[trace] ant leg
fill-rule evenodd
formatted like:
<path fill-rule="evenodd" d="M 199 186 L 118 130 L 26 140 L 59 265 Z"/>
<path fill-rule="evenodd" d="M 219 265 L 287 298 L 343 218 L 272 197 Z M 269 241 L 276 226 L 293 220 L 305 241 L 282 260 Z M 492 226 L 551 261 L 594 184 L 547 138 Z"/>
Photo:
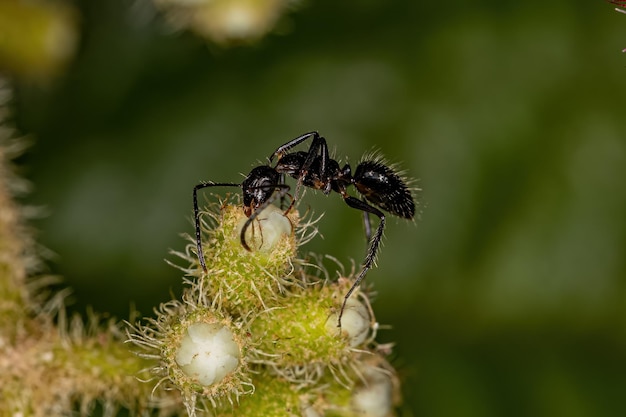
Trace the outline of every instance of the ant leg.
<path fill-rule="evenodd" d="M 344 300 L 341 307 L 338 319 L 338 327 L 341 328 L 341 320 L 347 301 L 356 288 L 359 286 L 369 269 L 374 265 L 379 246 L 380 246 L 385 225 L 385 216 L 381 211 L 360 200 L 350 196 L 345 196 L 344 201 L 351 207 L 362 211 L 366 213 L 374 214 L 380 218 L 380 222 L 376 231 L 376 232 L 369 242 L 369 245 L 366 257 L 361 271 L 354 282 L 352 286 L 344 297 Z"/>
<path fill-rule="evenodd" d="M 197 198 L 197 194 L 198 190 L 209 187 L 215 187 L 222 186 L 226 187 L 231 186 L 241 187 L 241 185 L 236 183 L 221 183 L 203 182 L 193 187 L 193 205 L 194 211 L 195 227 L 197 250 L 197 254 L 199 262 L 202 267 L 205 274 L 207 273 L 207 269 L 204 257 L 202 245 L 201 236 L 200 215 Z"/>
<path fill-rule="evenodd" d="M 284 210 L 285 202 L 285 196 L 284 194 L 280 196 L 280 206 L 281 210 Z M 285 174 L 283 173 L 281 173 L 279 178 L 279 184 L 284 185 L 285 185 Z M 293 203 L 292 203 L 287 210 L 287 213 L 291 208 Z"/>
<path fill-rule="evenodd" d="M 319 154 L 320 158 L 319 177 L 325 186 L 323 192 L 327 195 L 331 189 L 331 182 L 329 168 L 329 163 L 330 159 L 326 139 L 318 135 L 315 135 L 310 146 L 305 160 L 300 169 L 294 193 L 294 201 L 299 196 L 299 192 L 304 180 L 308 174 L 310 167 L 312 166 Z"/>
<path fill-rule="evenodd" d="M 312 137 L 312 141 L 307 152 L 307 156 L 299 169 L 296 186 L 292 202 L 287 212 L 292 208 L 300 193 L 300 189 L 307 174 L 310 168 L 318 156 L 321 149 L 320 174 L 321 178 L 329 177 L 326 169 L 329 160 L 328 151 L 326 140 L 314 131 L 302 135 L 294 139 L 279 147 L 269 158 L 270 164 L 274 157 L 282 158 L 289 150 Z M 330 184 L 329 180 L 325 182 Z M 328 193 L 325 189 L 326 194 Z"/>
<path fill-rule="evenodd" d="M 312 165 L 319 160 L 319 168 L 315 168 L 319 171 L 315 173 L 322 181 L 324 185 L 323 192 L 327 195 L 331 189 L 329 166 L 330 159 L 326 140 L 314 131 L 302 135 L 294 139 L 279 147 L 268 159 L 270 165 L 274 157 L 278 157 L 279 160 L 292 148 L 311 138 L 312 140 L 303 162 L 298 168 L 296 188 L 290 205 L 286 212 L 289 212 L 297 200 L 300 194 L 300 190 L 307 175 Z"/>
<path fill-rule="evenodd" d="M 309 168 L 310 168 L 320 152 L 320 166 L 319 173 L 321 180 L 328 186 L 323 190 L 326 195 L 330 192 L 330 182 L 329 163 L 330 159 L 326 139 L 320 136 L 315 136 L 310 147 L 305 160 L 300 171 L 300 177 L 303 178 L 307 175 Z"/>
<path fill-rule="evenodd" d="M 370 219 L 369 214 L 367 211 L 363 211 L 364 230 L 365 230 L 366 240 L 368 243 L 371 239 L 371 223 Z M 362 201 L 365 203 L 364 199 Z"/>
<path fill-rule="evenodd" d="M 260 214 L 266 207 L 278 198 L 282 198 L 286 195 L 290 188 L 290 186 L 286 184 L 277 184 L 271 187 L 278 189 L 278 194 L 274 194 L 259 206 L 255 210 L 248 218 L 244 224 L 241 231 L 240 238 L 241 243 L 244 248 L 248 251 L 253 251 L 247 243 L 245 238 L 245 234 L 248 228 L 252 223 Z M 261 186 L 255 188 L 266 188 L 271 186 Z"/>
<path fill-rule="evenodd" d="M 311 137 L 315 138 L 319 137 L 318 131 L 312 131 L 299 136 L 293 139 L 277 148 L 273 154 L 268 158 L 270 165 L 274 157 L 278 157 L 279 160 L 283 156 L 292 148 L 303 142 Z"/>

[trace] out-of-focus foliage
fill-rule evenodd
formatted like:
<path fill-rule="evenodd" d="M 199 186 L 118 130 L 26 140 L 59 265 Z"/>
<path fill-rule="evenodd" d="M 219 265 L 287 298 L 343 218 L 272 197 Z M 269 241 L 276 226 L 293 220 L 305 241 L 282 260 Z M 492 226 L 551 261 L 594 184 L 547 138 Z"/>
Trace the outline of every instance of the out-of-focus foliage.
<path fill-rule="evenodd" d="M 291 1 L 287 0 L 154 0 L 155 4 L 162 10 L 171 24 L 181 29 L 190 29 L 210 41 L 227 45 L 233 43 L 250 43 L 256 41 L 275 28 L 276 23 Z"/>
<path fill-rule="evenodd" d="M 0 72 L 7 71 L 16 76 L 32 79 L 45 80 L 59 73 L 74 54 L 77 42 L 77 28 L 75 11 L 64 3 L 56 1 L 38 1 L 4 0 L 0 2 Z"/>
<path fill-rule="evenodd" d="M 82 44 L 74 62 L 54 86 L 44 90 L 24 84 L 17 92 L 19 126 L 35 135 L 38 141 L 23 162 L 36 188 L 29 202 L 47 205 L 51 215 L 39 223 L 42 243 L 59 254 L 50 267 L 70 281 L 79 302 L 124 315 L 132 300 L 144 311 L 180 285 L 180 275 L 162 261 L 168 247 L 182 248 L 181 230 L 190 233 L 191 189 L 200 180 L 237 181 L 279 145 L 305 131 L 318 129 L 336 149 L 336 158 L 356 164 L 361 154 L 375 147 L 419 178 L 421 217 L 415 226 L 390 220 L 378 267 L 367 276 L 378 288 L 377 309 L 381 322 L 393 325 L 387 337 L 397 342 L 398 367 L 404 370 L 407 416 L 612 416 L 621 414 L 626 386 L 626 136 L 626 56 L 620 53 L 626 42 L 626 18 L 604 2 L 529 2 L 477 1 L 459 4 L 404 1 L 310 2 L 284 18 L 279 29 L 252 46 L 223 50 L 187 32 L 174 33 L 149 2 L 84 1 L 76 5 L 82 16 Z M 362 258 L 365 249 L 360 214 L 346 206 L 336 194 L 327 198 L 309 191 L 305 203 L 325 215 L 319 226 L 325 238 L 309 243 L 309 249 L 338 254 L 344 263 Z"/>

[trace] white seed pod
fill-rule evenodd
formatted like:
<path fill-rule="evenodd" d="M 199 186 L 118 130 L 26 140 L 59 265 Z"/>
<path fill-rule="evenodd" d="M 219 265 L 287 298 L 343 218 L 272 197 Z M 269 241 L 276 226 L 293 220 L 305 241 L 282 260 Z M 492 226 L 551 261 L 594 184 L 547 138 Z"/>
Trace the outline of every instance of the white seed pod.
<path fill-rule="evenodd" d="M 219 383 L 227 376 L 236 370 L 241 361 L 241 353 L 230 329 L 219 323 L 196 323 L 189 326 L 183 336 L 175 356 L 175 360 L 185 374 L 204 386 L 208 386 Z"/>

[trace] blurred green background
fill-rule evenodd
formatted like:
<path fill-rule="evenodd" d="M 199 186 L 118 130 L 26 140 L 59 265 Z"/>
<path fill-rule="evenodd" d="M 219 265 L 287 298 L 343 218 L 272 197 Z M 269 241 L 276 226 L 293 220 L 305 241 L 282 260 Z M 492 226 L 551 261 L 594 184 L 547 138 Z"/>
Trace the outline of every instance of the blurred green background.
<path fill-rule="evenodd" d="M 40 242 L 57 254 L 48 265 L 74 289 L 75 311 L 84 311 L 86 305 L 126 318 L 132 302 L 145 314 L 181 287 L 181 273 L 165 264 L 169 249 L 183 249 L 182 233 L 191 233 L 192 187 L 201 180 L 236 181 L 281 144 L 305 131 L 318 130 L 326 137 L 337 158 L 355 165 L 363 153 L 376 147 L 418 179 L 420 216 L 415 225 L 391 219 L 377 267 L 367 275 L 379 293 L 374 306 L 379 321 L 392 327 L 379 333 L 381 342 L 397 342 L 393 361 L 403 375 L 404 416 L 626 416 L 626 80 L 626 17 L 602 1 L 474 1 L 465 3 L 397 1 L 306 1 L 279 21 L 276 32 L 253 45 L 224 49 L 187 32 L 174 32 L 146 3 L 123 0 L 79 1 L 81 41 L 77 55 L 62 75 L 47 85 L 25 81 L 16 84 L 16 118 L 20 130 L 31 133 L 36 143 L 19 162 L 26 177 L 36 186 L 25 202 L 47 208 L 48 216 L 36 221 Z M 360 214 L 346 206 L 337 195 L 307 193 L 306 204 L 325 215 L 319 226 L 325 239 L 317 238 L 304 249 L 334 255 L 346 264 L 363 259 L 365 245 Z"/>

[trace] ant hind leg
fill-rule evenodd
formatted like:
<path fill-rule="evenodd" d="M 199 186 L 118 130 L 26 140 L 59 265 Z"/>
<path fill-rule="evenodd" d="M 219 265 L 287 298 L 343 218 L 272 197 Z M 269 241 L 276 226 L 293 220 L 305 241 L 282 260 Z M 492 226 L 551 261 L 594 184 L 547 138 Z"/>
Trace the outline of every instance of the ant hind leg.
<path fill-rule="evenodd" d="M 371 222 L 369 214 L 369 212 L 365 211 L 363 211 L 363 217 L 364 229 L 366 237 L 366 241 L 369 242 L 371 239 L 372 235 Z M 364 199 L 362 201 L 365 203 Z"/>
<path fill-rule="evenodd" d="M 350 196 L 345 196 L 344 201 L 351 207 L 362 211 L 366 214 L 368 214 L 368 223 L 369 221 L 369 213 L 379 216 L 380 222 L 373 237 L 369 240 L 369 244 L 366 256 L 361 271 L 348 291 L 345 296 L 338 317 L 338 327 L 341 328 L 341 321 L 347 301 L 351 295 L 361 283 L 369 270 L 374 265 L 383 234 L 385 225 L 385 216 L 381 211 L 360 200 Z"/>

